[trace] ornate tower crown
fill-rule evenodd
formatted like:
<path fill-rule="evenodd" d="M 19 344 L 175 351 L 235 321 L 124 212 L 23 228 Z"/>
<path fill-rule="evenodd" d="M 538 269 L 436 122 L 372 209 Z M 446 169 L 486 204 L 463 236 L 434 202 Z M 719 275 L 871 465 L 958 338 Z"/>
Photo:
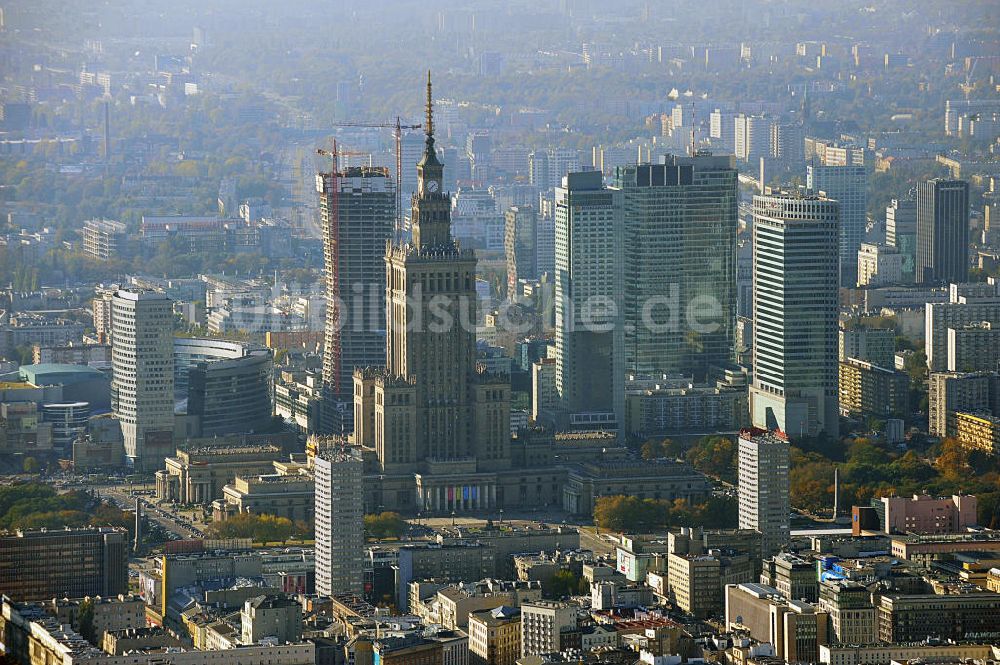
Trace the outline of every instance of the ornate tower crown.
<path fill-rule="evenodd" d="M 432 83 L 430 71 L 428 70 L 425 131 L 426 135 L 424 153 L 417 166 L 418 176 L 418 188 L 413 200 L 412 226 L 414 243 L 418 247 L 444 247 L 452 244 L 450 233 L 450 197 L 443 192 L 443 166 L 437 156 L 434 143 Z"/>

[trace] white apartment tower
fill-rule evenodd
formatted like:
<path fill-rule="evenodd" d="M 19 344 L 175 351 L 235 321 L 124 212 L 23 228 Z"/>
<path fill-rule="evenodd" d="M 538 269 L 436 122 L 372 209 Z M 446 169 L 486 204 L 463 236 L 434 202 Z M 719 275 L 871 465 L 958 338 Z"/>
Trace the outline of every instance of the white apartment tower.
<path fill-rule="evenodd" d="M 790 512 L 789 489 L 790 447 L 788 441 L 763 430 L 742 430 L 738 442 L 738 528 L 756 530 L 762 534 L 762 549 L 766 557 L 779 550 L 788 542 L 790 535 Z"/>
<path fill-rule="evenodd" d="M 112 296 L 111 308 L 113 381 L 111 388 L 114 413 L 121 425 L 126 456 L 137 470 L 155 470 L 162 465 L 164 457 L 173 453 L 174 409 L 174 363 L 172 325 L 173 319 L 173 301 L 163 293 L 143 290 L 118 289 Z"/>
<path fill-rule="evenodd" d="M 315 546 L 316 590 L 319 595 L 328 596 L 341 593 L 361 594 L 364 551 L 363 523 L 364 519 L 363 466 L 360 450 L 355 448 L 341 448 L 322 453 L 314 458 L 315 490 Z"/>
<path fill-rule="evenodd" d="M 753 202 L 753 266 L 754 378 L 750 393 L 751 420 L 754 426 L 770 431 L 779 429 L 792 438 L 818 435 L 825 431 L 828 436 L 838 436 L 838 230 L 839 203 L 816 196 L 803 197 L 783 194 L 755 195 Z"/>

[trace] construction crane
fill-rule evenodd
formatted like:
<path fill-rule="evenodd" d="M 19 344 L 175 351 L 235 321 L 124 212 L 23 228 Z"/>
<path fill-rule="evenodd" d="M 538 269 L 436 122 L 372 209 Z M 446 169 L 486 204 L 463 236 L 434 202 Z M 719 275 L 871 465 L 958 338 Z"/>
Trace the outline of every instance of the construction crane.
<path fill-rule="evenodd" d="M 397 233 L 403 229 L 402 209 L 402 174 L 403 170 L 401 148 L 402 130 L 414 130 L 422 128 L 422 124 L 403 125 L 398 115 L 393 123 L 380 122 L 346 122 L 332 123 L 336 127 L 381 128 L 392 128 L 395 147 L 396 175 L 396 217 L 395 224 Z"/>
<path fill-rule="evenodd" d="M 371 157 L 371 153 L 363 151 L 343 150 L 338 145 L 336 139 L 333 139 L 332 146 L 332 150 L 328 150 L 321 148 L 316 149 L 316 153 L 322 156 L 328 157 L 332 159 L 332 172 L 339 175 L 339 158 L 351 156 Z"/>

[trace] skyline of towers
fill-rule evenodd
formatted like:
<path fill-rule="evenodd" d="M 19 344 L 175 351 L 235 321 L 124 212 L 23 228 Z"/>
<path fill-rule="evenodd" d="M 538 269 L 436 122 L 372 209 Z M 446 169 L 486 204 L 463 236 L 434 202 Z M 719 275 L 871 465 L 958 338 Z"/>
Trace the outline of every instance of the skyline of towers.
<path fill-rule="evenodd" d="M 749 397 L 751 421 L 755 426 L 771 431 L 779 429 L 792 437 L 815 436 L 825 431 L 828 436 L 838 435 L 838 256 L 830 250 L 838 243 L 839 203 L 825 198 L 777 193 L 753 196 L 754 276 L 754 326 L 753 381 Z"/>
<path fill-rule="evenodd" d="M 967 181 L 936 178 L 918 183 L 916 211 L 916 282 L 922 284 L 941 284 L 966 282 L 968 278 L 969 259 L 969 185 Z"/>
<path fill-rule="evenodd" d="M 323 360 L 324 401 L 322 412 L 322 430 L 328 434 L 353 431 L 353 368 L 381 365 L 384 359 L 385 339 L 385 272 L 383 259 L 386 243 L 393 233 L 396 199 L 395 186 L 386 168 L 350 167 L 339 173 L 328 172 L 317 174 L 316 184 L 319 197 L 324 250 L 326 311 Z"/>
<path fill-rule="evenodd" d="M 111 390 L 113 411 L 121 424 L 125 454 L 132 466 L 141 471 L 156 470 L 165 457 L 173 453 L 174 402 L 173 302 L 165 293 L 143 290 L 117 289 L 112 296 L 112 357 L 113 375 Z"/>
<path fill-rule="evenodd" d="M 362 573 L 365 543 L 364 532 L 364 520 L 363 463 L 360 451 L 353 448 L 331 449 L 314 457 L 315 492 L 314 496 L 316 592 L 325 596 L 342 593 L 361 595 L 363 578 Z"/>

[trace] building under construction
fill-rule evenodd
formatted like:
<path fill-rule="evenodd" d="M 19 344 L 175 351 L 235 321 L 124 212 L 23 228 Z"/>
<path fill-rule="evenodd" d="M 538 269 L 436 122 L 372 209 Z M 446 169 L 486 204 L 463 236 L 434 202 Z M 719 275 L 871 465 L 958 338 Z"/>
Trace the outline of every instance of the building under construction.
<path fill-rule="evenodd" d="M 322 428 L 327 433 L 350 433 L 353 429 L 353 368 L 385 364 L 385 247 L 392 234 L 396 212 L 396 195 L 395 184 L 387 169 L 379 167 L 350 167 L 339 170 L 335 148 L 332 171 L 317 175 L 316 183 L 319 196 L 324 248 L 327 308 L 323 359 L 324 405 L 322 412 Z"/>

